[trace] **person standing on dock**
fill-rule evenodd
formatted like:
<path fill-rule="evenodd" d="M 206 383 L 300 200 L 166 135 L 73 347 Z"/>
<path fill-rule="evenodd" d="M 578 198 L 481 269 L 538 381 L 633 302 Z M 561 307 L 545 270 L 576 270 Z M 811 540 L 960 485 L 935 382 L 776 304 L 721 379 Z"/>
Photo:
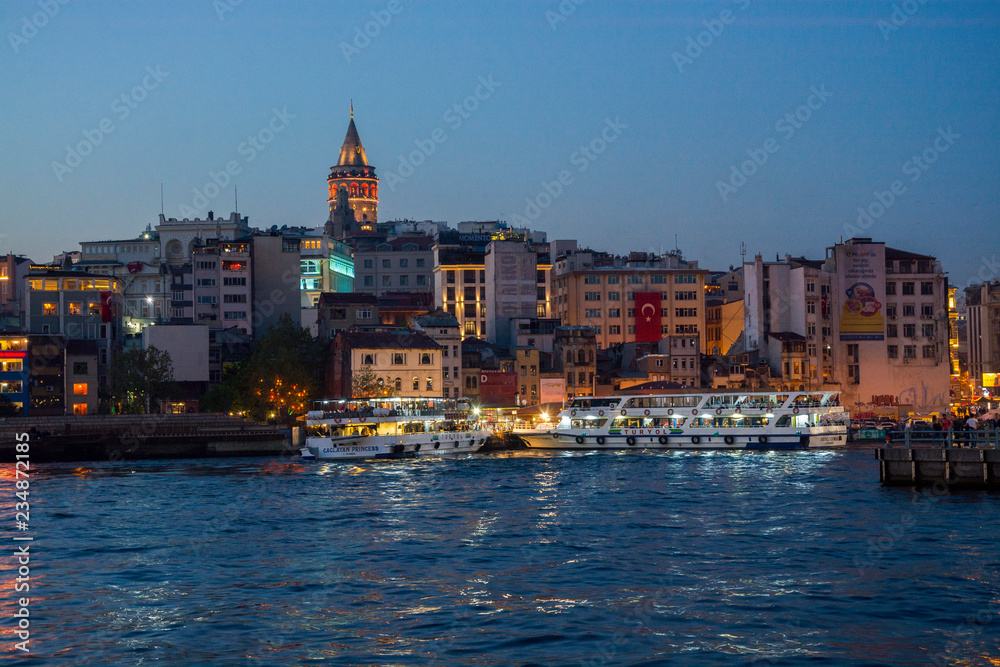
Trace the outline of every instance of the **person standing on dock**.
<path fill-rule="evenodd" d="M 969 446 L 974 447 L 978 445 L 978 437 L 975 432 L 978 430 L 979 426 L 978 420 L 974 414 L 965 422 L 966 429 L 969 433 Z"/>

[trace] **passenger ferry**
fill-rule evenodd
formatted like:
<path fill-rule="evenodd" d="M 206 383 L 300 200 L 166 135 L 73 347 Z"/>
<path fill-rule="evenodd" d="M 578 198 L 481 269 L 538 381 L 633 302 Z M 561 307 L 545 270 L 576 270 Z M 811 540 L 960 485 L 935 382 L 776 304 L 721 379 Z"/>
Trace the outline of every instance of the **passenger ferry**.
<path fill-rule="evenodd" d="M 332 400 L 318 401 L 320 409 L 307 412 L 305 446 L 300 451 L 304 459 L 396 458 L 420 455 L 451 454 L 466 454 L 478 451 L 491 434 L 478 425 L 478 417 L 462 399 L 420 398 L 379 398 L 372 399 Z"/>
<path fill-rule="evenodd" d="M 514 430 L 530 447 L 552 449 L 617 449 L 640 448 L 673 449 L 806 449 L 845 446 L 850 419 L 837 392 L 782 392 L 754 393 L 721 391 L 716 393 L 617 396 L 609 397 L 577 397 L 559 414 L 557 425 L 547 432 Z"/>

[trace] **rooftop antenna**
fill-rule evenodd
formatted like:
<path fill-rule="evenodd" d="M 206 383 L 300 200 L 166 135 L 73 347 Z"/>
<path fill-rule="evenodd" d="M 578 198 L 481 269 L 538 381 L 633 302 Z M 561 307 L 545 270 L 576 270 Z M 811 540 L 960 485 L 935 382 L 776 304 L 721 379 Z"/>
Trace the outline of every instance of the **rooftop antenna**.
<path fill-rule="evenodd" d="M 164 201 L 163 188 L 163 184 L 161 181 L 161 216 L 165 215 L 164 214 Z"/>
<path fill-rule="evenodd" d="M 234 202 L 236 217 L 239 222 L 238 205 L 238 186 L 234 186 Z"/>
<path fill-rule="evenodd" d="M 740 247 L 741 262 L 741 266 L 745 263 L 746 247 L 745 242 L 741 242 Z"/>

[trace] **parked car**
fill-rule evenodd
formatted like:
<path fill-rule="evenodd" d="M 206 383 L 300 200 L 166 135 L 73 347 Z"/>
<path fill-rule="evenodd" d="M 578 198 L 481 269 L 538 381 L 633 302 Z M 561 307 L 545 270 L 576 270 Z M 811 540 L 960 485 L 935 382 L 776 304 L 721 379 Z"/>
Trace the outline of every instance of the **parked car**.
<path fill-rule="evenodd" d="M 888 420 L 883 420 L 878 423 L 877 428 L 879 429 L 892 431 L 899 430 L 898 425 L 896 422 Z"/>

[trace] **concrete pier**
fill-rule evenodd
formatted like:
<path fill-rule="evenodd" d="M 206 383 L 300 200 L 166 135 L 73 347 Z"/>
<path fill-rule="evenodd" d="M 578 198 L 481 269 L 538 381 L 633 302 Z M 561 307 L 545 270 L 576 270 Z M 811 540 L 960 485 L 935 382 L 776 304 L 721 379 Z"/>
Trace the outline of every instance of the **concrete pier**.
<path fill-rule="evenodd" d="M 906 486 L 944 483 L 951 487 L 1000 488 L 1000 449 L 944 447 L 886 447 L 876 449 L 876 456 L 879 461 L 880 481 L 886 485 L 901 485 Z"/>

